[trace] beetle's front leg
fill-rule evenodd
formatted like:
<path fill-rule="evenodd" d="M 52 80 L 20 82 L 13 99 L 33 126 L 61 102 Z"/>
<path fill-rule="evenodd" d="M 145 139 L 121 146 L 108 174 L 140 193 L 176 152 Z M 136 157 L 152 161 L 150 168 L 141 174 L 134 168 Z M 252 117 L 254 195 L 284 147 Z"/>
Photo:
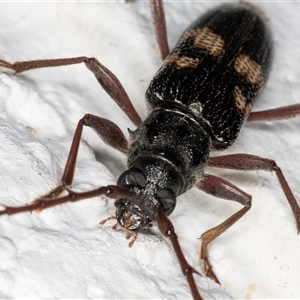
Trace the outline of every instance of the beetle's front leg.
<path fill-rule="evenodd" d="M 157 219 L 157 223 L 159 228 L 163 235 L 169 238 L 171 242 L 180 265 L 182 272 L 186 277 L 190 288 L 192 293 L 193 299 L 197 300 L 201 300 L 203 299 L 200 294 L 195 282 L 193 275 L 194 273 L 200 275 L 198 276 L 203 276 L 198 272 L 189 264 L 185 258 L 179 243 L 178 241 L 178 237 L 176 233 L 173 225 L 169 218 L 161 211 L 159 211 L 158 214 Z"/>
<path fill-rule="evenodd" d="M 228 181 L 216 176 L 207 174 L 201 181 L 197 182 L 195 186 L 204 192 L 219 198 L 235 201 L 240 203 L 245 206 L 240 210 L 224 221 L 224 222 L 202 234 L 201 237 L 202 242 L 200 254 L 200 259 L 203 260 L 203 268 L 206 275 L 216 282 L 220 283 L 214 271 L 211 263 L 209 257 L 208 245 L 215 239 L 223 233 L 235 223 L 244 215 L 250 210 L 252 201 L 251 195 L 248 194 L 237 187 Z"/>

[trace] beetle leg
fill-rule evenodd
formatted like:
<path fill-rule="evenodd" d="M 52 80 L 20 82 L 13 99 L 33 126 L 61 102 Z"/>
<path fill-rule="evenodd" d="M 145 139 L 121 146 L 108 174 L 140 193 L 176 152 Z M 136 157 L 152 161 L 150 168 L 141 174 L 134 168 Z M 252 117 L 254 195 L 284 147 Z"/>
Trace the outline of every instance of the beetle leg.
<path fill-rule="evenodd" d="M 73 202 L 103 195 L 109 198 L 116 199 L 123 198 L 128 196 L 128 190 L 122 187 L 114 185 L 108 185 L 110 186 L 101 187 L 97 189 L 91 191 L 78 193 L 79 192 L 74 192 L 67 189 L 69 194 L 65 196 L 47 201 L 47 199 L 40 198 L 33 203 L 26 205 L 18 207 L 5 207 L 5 209 L 0 211 L 0 215 L 9 215 L 36 210 L 40 211 L 40 210 L 44 209 L 63 204 L 69 202 Z"/>
<path fill-rule="evenodd" d="M 178 237 L 176 233 L 173 225 L 169 218 L 161 211 L 159 211 L 157 217 L 157 221 L 158 227 L 163 235 L 169 238 L 171 242 L 181 267 L 182 273 L 186 276 L 190 289 L 192 293 L 193 299 L 197 300 L 201 300 L 203 299 L 200 294 L 194 279 L 193 274 L 194 273 L 198 274 L 198 275 L 202 276 L 199 272 L 194 269 L 186 260 L 183 253 L 179 243 L 178 241 Z"/>
<path fill-rule="evenodd" d="M 274 109 L 267 110 L 256 112 L 251 112 L 247 120 L 247 121 L 254 122 L 271 121 L 282 120 L 292 118 L 299 116 L 300 116 L 300 103 L 297 103 L 297 104 L 281 107 Z"/>
<path fill-rule="evenodd" d="M 22 61 L 13 63 L 9 63 L 3 60 L 0 60 L 0 67 L 7 68 L 13 70 L 17 74 L 29 70 L 42 68 L 51 67 L 67 66 L 68 65 L 84 63 L 89 70 L 93 73 L 97 80 L 103 88 L 108 94 L 116 103 L 126 114 L 132 122 L 136 125 L 140 125 L 142 121 L 139 115 L 135 109 L 125 90 L 120 82 L 115 75 L 95 58 L 90 58 L 83 56 L 79 57 L 68 58 L 52 59 L 47 59 L 26 61 Z"/>
<path fill-rule="evenodd" d="M 206 174 L 203 179 L 195 184 L 196 187 L 205 192 L 219 198 L 235 201 L 241 203 L 244 207 L 233 215 L 217 226 L 207 231 L 201 235 L 202 245 L 201 244 L 200 258 L 203 262 L 203 268 L 206 275 L 216 282 L 220 283 L 217 277 L 212 268 L 212 265 L 209 259 L 208 244 L 210 243 L 224 232 L 229 228 L 243 216 L 251 207 L 252 200 L 251 196 L 234 185 L 226 180 L 216 176 L 212 175 Z"/>
<path fill-rule="evenodd" d="M 163 2 L 162 0 L 149 0 L 152 23 L 154 27 L 154 31 L 157 43 L 159 48 L 161 59 L 164 60 L 169 54 L 169 48 L 167 39 L 167 35 L 165 17 Z"/>
<path fill-rule="evenodd" d="M 297 230 L 298 234 L 300 231 L 300 208 L 289 186 L 287 181 L 284 176 L 281 170 L 278 166 L 274 160 L 264 158 L 253 155 L 247 154 L 232 154 L 230 155 L 221 156 L 215 157 L 211 157 L 208 162 L 208 166 L 213 167 L 223 168 L 248 171 L 259 170 L 267 171 L 271 172 L 275 172 L 276 175 L 283 191 L 295 217 Z"/>
<path fill-rule="evenodd" d="M 195 186 L 206 193 L 207 193 L 216 197 L 228 200 L 236 201 L 245 206 L 250 207 L 252 199 L 251 196 L 228 181 L 220 177 L 213 175 L 205 174 L 202 180 L 196 183 Z"/>
<path fill-rule="evenodd" d="M 73 180 L 75 169 L 76 161 L 80 143 L 83 127 L 84 126 L 88 126 L 95 130 L 97 134 L 101 137 L 104 142 L 110 146 L 120 151 L 125 154 L 127 151 L 127 141 L 120 128 L 116 124 L 109 120 L 90 114 L 86 114 L 78 123 L 73 139 L 70 150 L 69 155 L 65 167 L 63 175 L 61 179 L 61 184 L 56 188 L 52 190 L 48 193 L 35 201 L 39 201 L 41 199 L 52 199 L 56 198 L 71 185 Z"/>
<path fill-rule="evenodd" d="M 48 201 L 52 202 L 53 200 L 58 198 L 64 191 L 68 191 L 70 196 L 73 192 L 69 191 L 68 188 L 72 183 L 74 175 L 77 156 L 79 148 L 83 127 L 84 126 L 88 126 L 95 130 L 97 134 L 101 137 L 104 142 L 110 146 L 120 151 L 125 154 L 127 151 L 127 141 L 120 128 L 116 124 L 109 120 L 96 116 L 90 114 L 86 114 L 78 123 L 73 139 L 70 149 L 69 154 L 62 177 L 60 181 L 60 185 L 52 190 L 46 194 L 33 201 L 33 204 L 27 206 L 28 209 L 18 211 L 18 212 L 25 211 L 30 211 L 33 209 L 40 211 L 43 209 L 53 205 L 49 204 L 45 205 L 45 202 Z M 66 201 L 72 201 L 71 197 L 70 199 Z M 59 204 L 52 204 L 57 206 Z"/>

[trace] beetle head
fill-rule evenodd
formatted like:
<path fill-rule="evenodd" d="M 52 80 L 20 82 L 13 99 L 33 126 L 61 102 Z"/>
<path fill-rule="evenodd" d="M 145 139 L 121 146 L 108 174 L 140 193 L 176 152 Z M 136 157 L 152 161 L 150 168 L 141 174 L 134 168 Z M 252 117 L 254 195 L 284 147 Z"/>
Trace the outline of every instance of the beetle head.
<path fill-rule="evenodd" d="M 176 197 L 180 192 L 182 184 L 176 171 L 167 162 L 157 159 L 144 158 L 137 161 L 126 171 L 118 178 L 118 185 L 127 188 L 130 192 L 129 196 L 115 201 L 116 211 L 116 217 L 119 224 L 123 229 L 133 232 L 138 232 L 151 227 L 156 220 L 158 211 L 162 210 L 164 214 L 169 215 L 173 212 L 176 204 Z"/>

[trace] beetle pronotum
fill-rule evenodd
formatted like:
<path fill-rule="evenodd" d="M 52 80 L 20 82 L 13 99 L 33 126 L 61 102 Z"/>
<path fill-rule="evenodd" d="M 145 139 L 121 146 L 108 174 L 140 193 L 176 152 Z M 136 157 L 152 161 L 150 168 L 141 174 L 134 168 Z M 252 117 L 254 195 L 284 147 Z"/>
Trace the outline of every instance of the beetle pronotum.
<path fill-rule="evenodd" d="M 224 207 L 231 204 L 229 204 L 218 201 L 217 203 L 217 207 L 220 206 Z M 200 223 L 205 223 L 204 221 L 197 212 L 197 216 L 196 219 L 200 219 Z M 246 142 L 248 142 L 248 138 L 246 138 L 245 141 L 244 145 L 241 146 L 246 147 L 247 147 Z M 270 203 L 275 206 L 276 204 L 276 200 L 275 200 Z M 196 12 L 198 13 L 193 16 L 195 17 L 191 17 L 191 19 L 196 17 L 200 13 Z M 56 76 L 57 71 L 52 70 L 53 74 L 55 73 L 56 74 L 52 76 Z M 255 203 L 254 207 L 258 205 L 258 203 L 257 205 L 258 200 L 253 203 Z M 67 216 L 69 213 L 69 209 L 67 209 L 66 214 Z M 214 221 L 213 223 L 212 221 L 212 225 L 213 225 L 219 222 Z M 180 31 L 179 36 L 180 34 L 184 28 L 184 26 L 183 26 Z M 25 77 L 30 78 L 31 75 L 27 75 L 27 73 Z M 79 112 L 79 117 L 81 117 L 82 113 L 83 112 Z M 189 217 L 190 220 L 194 222 L 193 218 L 191 217 Z M 195 225 L 192 226 L 197 229 L 198 232 L 198 227 Z M 118 241 L 118 246 L 120 246 L 121 241 Z M 281 162 L 280 164 L 284 170 L 284 167 Z M 46 77 L 47 75 L 48 77 L 48 73 L 44 73 Z M 185 221 L 184 217 L 183 215 L 182 221 Z M 204 228 L 209 228 L 212 226 L 208 226 Z M 200 230 L 200 234 L 202 232 L 205 230 Z M 198 206 L 201 208 L 202 202 L 201 200 L 201 205 Z M 80 73 L 84 73 L 84 71 L 80 71 Z M 39 79 L 40 83 L 43 79 Z M 249 130 L 247 130 L 246 134 L 248 134 Z M 254 134 L 255 136 L 256 132 L 254 129 Z M 263 156 L 266 156 L 262 154 L 264 153 L 259 153 Z M 18 57 L 20 57 L 20 54 L 17 54 Z M 199 194 L 198 197 L 196 196 L 197 200 L 199 198 Z M 72 225 L 72 219 L 70 216 L 71 220 L 70 219 Z M 191 21 L 190 20 L 186 22 L 188 23 L 187 24 Z M 97 89 L 97 92 L 94 93 L 98 94 L 97 93 L 99 89 Z M 258 181 L 260 180 L 255 178 L 255 182 L 257 179 Z M 75 123 L 78 118 L 73 122 Z M 51 52 L 51 56 L 55 56 L 52 54 Z M 30 55 L 26 55 L 27 58 Z M 255 214 L 255 217 L 257 217 L 257 214 Z M 103 42 L 104 41 L 101 41 L 101 45 Z M 281 102 L 280 102 L 279 105 L 283 103 Z M 217 246 L 216 246 L 212 248 L 219 247 Z M 197 237 L 199 234 L 199 233 L 197 233 Z M 51 216 L 54 217 L 54 214 Z M 98 97 L 96 97 L 97 99 L 98 101 Z M 254 152 L 253 150 L 253 152 L 251 151 L 253 154 Z M 56 177 L 58 176 L 54 176 L 52 177 Z M 72 101 L 73 99 L 69 100 Z M 44 56 L 47 57 L 47 56 L 48 55 Z M 49 72 L 49 70 L 46 71 Z M 152 76 L 154 74 L 153 72 Z M 151 77 L 151 75 L 148 76 Z M 274 89 L 276 87 L 275 85 Z M 286 98 L 287 97 L 283 98 L 286 99 Z M 99 102 L 100 101 L 96 102 L 99 103 Z M 106 100 L 105 104 L 107 102 Z M 101 113 L 98 114 L 101 115 Z M 36 195 L 36 193 L 33 194 Z M 190 201 L 187 202 L 190 203 Z M 17 203 L 16 201 L 15 205 Z M 217 210 L 217 209 L 218 208 L 214 209 Z M 58 210 L 54 211 L 57 212 L 57 211 Z M 210 216 L 207 217 L 210 218 Z M 224 219 L 224 218 L 225 217 L 221 218 Z M 220 265 L 223 266 L 223 264 Z M 61 52 L 60 55 L 61 57 Z M 39 55 L 41 54 L 36 54 Z M 274 74 L 274 69 L 273 72 Z M 245 129 L 244 132 L 246 131 Z M 254 147 L 254 142 L 253 145 Z M 252 146 L 251 144 L 251 146 L 250 149 Z M 247 148 L 245 151 L 246 152 Z M 79 178 L 78 181 L 79 183 Z M 208 204 L 203 204 L 206 205 Z M 252 222 L 254 221 L 253 219 Z M 194 224 L 196 223 L 191 223 Z M 238 226 L 240 225 L 235 225 Z M 195 9 L 194 7 L 193 9 Z M 59 72 L 61 72 L 60 70 Z M 41 74 L 40 72 L 39 74 Z M 194 210 L 193 208 L 192 210 Z M 80 75 L 81 77 L 81 74 Z M 277 96 L 278 98 L 278 95 Z M 25 101 L 24 102 L 25 104 Z M 247 179 L 247 176 L 246 177 Z M 187 227 L 187 224 L 186 225 Z M 196 246 L 196 243 L 195 244 Z M 223 260 L 222 261 L 223 263 Z"/>

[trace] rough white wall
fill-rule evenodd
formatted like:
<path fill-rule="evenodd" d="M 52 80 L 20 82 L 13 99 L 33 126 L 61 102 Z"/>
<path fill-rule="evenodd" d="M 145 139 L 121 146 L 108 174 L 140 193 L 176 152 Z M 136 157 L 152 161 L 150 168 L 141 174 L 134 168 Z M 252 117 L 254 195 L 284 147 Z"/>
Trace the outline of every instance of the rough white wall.
<path fill-rule="evenodd" d="M 0 298 L 161 298 L 176 299 L 191 298 L 185 278 L 181 276 L 178 264 L 171 247 L 156 230 L 154 235 L 140 235 L 133 248 L 128 248 L 124 232 L 110 230 L 113 223 L 100 227 L 97 223 L 114 213 L 113 201 L 97 198 L 49 209 L 40 214 L 30 213 L 0 218 Z M 57 185 L 63 170 L 73 133 L 79 119 L 88 112 L 112 119 L 127 133 L 126 127 L 135 128 L 127 118 L 102 90 L 84 65 L 61 68 L 33 71 L 16 76 L 4 69 L 0 75 L 0 204 L 17 206 L 25 204 Z M 95 56 L 118 76 L 143 119 L 146 114 L 144 95 L 146 88 L 159 66 L 160 61 L 151 29 L 147 3 L 143 1 L 127 4 L 122 1 L 92 3 L 0 3 L 0 58 L 9 61 L 77 56 L 82 55 Z M 300 263 L 299 259 L 300 237 L 296 233 L 295 222 L 275 176 L 261 172 L 243 172 L 221 171 L 217 172 L 253 195 L 253 207 L 247 215 L 211 245 L 211 260 L 226 292 L 237 299 L 299 298 L 300 285 L 299 281 Z M 257 110 L 270 108 L 300 102 L 300 2 L 278 3 L 257 3 L 267 15 L 274 33 L 275 47 L 274 67 L 267 87 L 256 106 Z M 282 168 L 296 196 L 300 197 L 299 177 L 300 119 L 292 121 L 245 126 L 237 142 L 228 152 L 247 152 L 275 159 Z M 213 198 L 194 189 L 178 199 L 178 205 L 171 217 L 189 262 L 199 270 L 198 253 L 201 233 L 221 222 L 241 207 L 237 204 Z M 126 161 L 124 157 L 103 144 L 90 129 L 85 128 L 73 187 L 77 190 L 88 190 L 102 185 L 113 184 L 118 176 L 125 168 Z M 185 27 L 200 14 L 217 3 L 192 1 L 188 2 L 166 2 L 166 12 L 170 45 L 174 45 Z M 217 287 L 210 294 L 212 299 L 224 299 L 229 297 Z M 205 280 L 199 283 L 205 289 L 215 286 Z"/>

